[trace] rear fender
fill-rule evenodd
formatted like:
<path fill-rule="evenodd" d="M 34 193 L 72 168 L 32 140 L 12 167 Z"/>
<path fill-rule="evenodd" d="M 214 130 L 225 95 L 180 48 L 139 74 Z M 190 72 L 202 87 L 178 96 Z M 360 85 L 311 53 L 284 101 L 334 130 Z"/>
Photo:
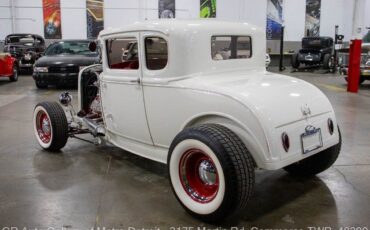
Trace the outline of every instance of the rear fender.
<path fill-rule="evenodd" d="M 218 124 L 224 126 L 228 128 L 236 134 L 243 142 L 251 154 L 254 160 L 255 166 L 259 168 L 265 168 L 266 163 L 266 159 L 264 159 L 264 151 L 258 143 L 260 143 L 251 135 L 251 131 L 240 122 L 232 118 L 221 115 L 215 114 L 209 114 L 205 115 L 200 115 L 193 118 L 185 124 L 182 128 L 183 129 L 194 126 L 202 124 Z"/>

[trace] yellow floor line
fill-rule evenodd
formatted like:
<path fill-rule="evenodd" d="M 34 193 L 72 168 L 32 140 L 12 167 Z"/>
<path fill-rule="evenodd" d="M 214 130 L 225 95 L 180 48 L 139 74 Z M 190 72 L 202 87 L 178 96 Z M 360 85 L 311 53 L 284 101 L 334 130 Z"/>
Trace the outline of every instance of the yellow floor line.
<path fill-rule="evenodd" d="M 334 91 L 340 92 L 344 92 L 347 90 L 344 88 L 332 85 L 326 84 L 318 84 L 321 86 L 325 87 L 327 89 Z"/>
<path fill-rule="evenodd" d="M 42 95 L 50 96 L 48 95 L 50 95 L 54 92 L 50 90 L 49 90 L 47 91 Z"/>

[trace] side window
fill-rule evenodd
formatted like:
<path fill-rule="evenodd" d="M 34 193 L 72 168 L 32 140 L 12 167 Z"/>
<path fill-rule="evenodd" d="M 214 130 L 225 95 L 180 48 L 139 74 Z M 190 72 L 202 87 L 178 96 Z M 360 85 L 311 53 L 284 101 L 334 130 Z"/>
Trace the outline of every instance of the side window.
<path fill-rule="evenodd" d="M 146 64 L 148 69 L 151 70 L 158 70 L 163 69 L 167 65 L 168 57 L 168 51 L 167 42 L 163 38 L 157 37 L 149 37 L 145 38 L 145 46 Z"/>
<path fill-rule="evenodd" d="M 132 37 L 126 37 L 128 38 L 123 38 L 107 39 L 106 42 L 108 65 L 110 69 L 119 69 L 134 70 L 139 69 L 139 64 L 138 43 L 136 38 Z"/>
<path fill-rule="evenodd" d="M 211 51 L 212 59 L 215 60 L 241 59 L 246 59 L 252 57 L 252 44 L 251 46 L 252 41 L 250 36 L 212 36 L 211 41 Z"/>

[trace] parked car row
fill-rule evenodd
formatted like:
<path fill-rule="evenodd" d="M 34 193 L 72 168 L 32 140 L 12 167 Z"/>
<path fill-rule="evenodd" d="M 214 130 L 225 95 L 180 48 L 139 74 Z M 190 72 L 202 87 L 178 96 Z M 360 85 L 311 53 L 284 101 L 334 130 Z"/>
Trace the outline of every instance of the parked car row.
<path fill-rule="evenodd" d="M 32 34 L 10 34 L 5 39 L 3 53 L 0 53 L 0 77 L 7 77 L 12 81 L 17 81 L 19 72 L 22 71 L 28 71 L 33 73 L 33 77 L 37 88 L 46 88 L 50 85 L 65 86 L 77 86 L 77 82 L 78 74 L 81 68 L 94 64 L 99 62 L 98 52 L 91 52 L 89 49 L 90 40 L 63 40 L 54 42 L 45 49 L 45 40 L 40 35 Z"/>
<path fill-rule="evenodd" d="M 77 86 L 77 80 L 79 71 L 84 67 L 100 62 L 98 52 L 92 52 L 87 48 L 91 40 L 65 40 L 57 41 L 51 44 L 45 50 L 45 41 L 40 35 L 32 34 L 10 34 L 5 39 L 4 53 L 0 53 L 0 77 L 8 77 L 13 81 L 17 81 L 19 72 L 25 70 L 29 70 L 33 72 L 33 77 L 37 88 L 42 89 L 46 88 L 50 85 L 65 86 Z M 292 56 L 292 67 L 297 69 L 303 64 L 306 66 L 321 66 L 325 69 L 334 69 L 333 49 L 334 43 L 332 37 L 304 37 L 302 40 L 302 48 Z M 370 80 L 370 43 L 364 42 L 362 51 L 360 84 L 366 80 Z M 137 55 L 138 46 L 136 41 L 129 41 L 121 48 L 122 52 L 120 58 L 123 62 L 128 61 Z M 338 57 L 338 62 L 340 73 L 347 76 L 348 68 L 349 48 L 339 50 Z M 213 55 L 213 60 L 220 60 L 227 59 L 232 56 L 229 47 L 222 47 L 218 53 Z M 237 56 L 246 56 L 250 55 L 245 51 L 251 44 L 247 41 L 240 41 L 240 50 Z M 267 69 L 271 61 L 270 56 L 266 53 L 266 67 Z M 219 42 L 223 46 L 225 41 Z"/>

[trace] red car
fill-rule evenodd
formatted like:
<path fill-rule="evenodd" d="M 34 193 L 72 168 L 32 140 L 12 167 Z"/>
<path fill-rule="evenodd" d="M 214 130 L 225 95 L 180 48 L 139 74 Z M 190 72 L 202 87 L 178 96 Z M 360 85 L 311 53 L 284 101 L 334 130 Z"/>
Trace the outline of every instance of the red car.
<path fill-rule="evenodd" d="M 0 53 L 0 78 L 3 77 L 8 77 L 10 81 L 17 81 L 18 79 L 18 64 L 17 60 L 8 53 Z"/>

